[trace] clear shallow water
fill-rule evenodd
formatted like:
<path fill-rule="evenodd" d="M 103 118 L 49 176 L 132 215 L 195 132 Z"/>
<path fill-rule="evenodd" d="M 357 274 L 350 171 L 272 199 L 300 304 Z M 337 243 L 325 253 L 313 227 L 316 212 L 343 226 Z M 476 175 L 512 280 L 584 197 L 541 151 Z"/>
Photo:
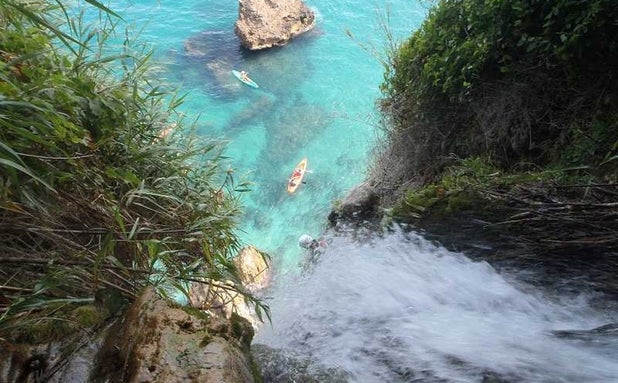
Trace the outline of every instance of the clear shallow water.
<path fill-rule="evenodd" d="M 490 373 L 517 382 L 618 382 L 618 334 L 593 334 L 584 332 L 578 336 L 558 336 L 555 331 L 589 330 L 615 320 L 616 312 L 600 312 L 588 307 L 586 295 L 551 300 L 528 286 L 520 285 L 511 276 L 501 276 L 486 262 L 474 262 L 462 255 L 434 245 L 414 234 L 407 235 L 397 232 L 362 245 L 345 236 L 335 237 L 315 264 L 303 275 L 289 275 L 273 286 L 271 306 L 274 325 L 264 327 L 253 341 L 311 356 L 318 363 L 346 371 L 354 382 L 480 382 Z"/>
<path fill-rule="evenodd" d="M 238 178 L 253 181 L 252 190 L 244 199 L 246 214 L 242 221 L 242 239 L 270 253 L 284 269 L 295 268 L 300 252 L 296 241 L 303 232 L 318 235 L 322 230 L 333 201 L 343 197 L 346 191 L 363 179 L 370 148 L 376 137 L 374 104 L 378 96 L 384 70 L 370 50 L 383 51 L 384 37 L 380 30 L 380 20 L 390 15 L 389 25 L 394 35 L 403 39 L 422 22 L 426 9 L 414 1 L 396 0 L 387 2 L 369 1 L 310 0 L 305 2 L 317 13 L 317 27 L 284 47 L 256 53 L 242 50 L 233 31 L 238 12 L 238 1 L 159 0 L 113 1 L 109 5 L 140 33 L 140 40 L 152 44 L 155 49 L 155 61 L 162 66 L 161 79 L 189 94 L 181 109 L 190 116 L 198 117 L 198 134 L 223 138 L 230 141 L 227 152 Z M 307 183 L 291 196 L 284 191 L 288 176 L 302 157 L 307 157 L 310 172 L 305 178 Z M 232 76 L 231 69 L 244 70 L 261 86 L 258 91 L 243 85 Z"/>

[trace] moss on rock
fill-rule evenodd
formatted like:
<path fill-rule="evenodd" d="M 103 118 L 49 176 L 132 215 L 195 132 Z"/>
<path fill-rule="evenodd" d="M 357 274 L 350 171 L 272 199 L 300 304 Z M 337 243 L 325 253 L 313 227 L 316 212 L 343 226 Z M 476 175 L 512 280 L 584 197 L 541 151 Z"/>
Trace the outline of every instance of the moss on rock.
<path fill-rule="evenodd" d="M 103 323 L 110 315 L 108 311 L 100 308 L 94 305 L 84 305 L 78 307 L 71 312 L 70 317 L 74 322 L 74 326 L 81 328 L 85 328 L 94 327 Z"/>

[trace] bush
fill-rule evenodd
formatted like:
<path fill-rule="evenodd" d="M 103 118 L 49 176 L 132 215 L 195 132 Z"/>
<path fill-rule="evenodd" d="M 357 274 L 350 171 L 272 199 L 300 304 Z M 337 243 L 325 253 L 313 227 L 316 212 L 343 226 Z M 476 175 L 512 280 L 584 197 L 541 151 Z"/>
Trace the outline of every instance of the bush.
<path fill-rule="evenodd" d="M 386 146 L 378 156 L 375 174 L 384 169 L 396 169 L 396 176 L 387 181 L 394 185 L 400 180 L 419 179 L 423 182 L 431 182 L 449 162 L 449 157 L 487 156 L 503 167 L 513 166 L 522 161 L 544 166 L 554 162 L 563 162 L 562 154 L 564 147 L 578 145 L 576 131 L 585 132 L 598 128 L 601 120 L 606 128 L 602 135 L 606 139 L 595 142 L 597 155 L 579 164 L 596 166 L 612 151 L 618 141 L 615 125 L 615 111 L 618 104 L 618 8 L 612 0 L 581 1 L 577 0 L 442 0 L 434 7 L 421 27 L 391 55 L 392 67 L 387 69 L 382 89 L 384 97 L 380 103 L 388 121 Z M 405 161 L 405 167 L 389 161 L 387 152 L 404 153 L 397 159 Z"/>
<path fill-rule="evenodd" d="M 526 1 L 520 0 L 444 0 L 431 10 L 425 22 L 399 50 L 396 56 L 396 67 L 383 86 L 388 96 L 404 95 L 411 90 L 420 96 L 427 91 L 439 92 L 453 100 L 462 100 L 469 96 L 472 87 L 481 83 L 482 77 L 490 73 L 507 73 L 520 70 L 519 64 L 525 60 L 546 69 L 563 69 L 575 77 L 581 75 L 584 68 L 601 75 L 607 67 L 615 68 L 618 49 L 616 39 L 618 12 L 612 0 L 583 1 L 579 0 Z"/>

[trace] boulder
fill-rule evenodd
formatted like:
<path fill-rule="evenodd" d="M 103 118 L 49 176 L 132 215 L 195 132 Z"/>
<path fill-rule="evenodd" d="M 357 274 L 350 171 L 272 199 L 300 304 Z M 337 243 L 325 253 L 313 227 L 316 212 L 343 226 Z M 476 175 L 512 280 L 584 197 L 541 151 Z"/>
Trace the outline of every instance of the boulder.
<path fill-rule="evenodd" d="M 255 312 L 252 304 L 248 303 L 244 296 L 233 289 L 229 289 L 232 285 L 221 282 L 211 281 L 207 283 L 192 283 L 189 292 L 191 306 L 229 319 L 234 315 L 238 315 L 249 321 L 256 330 L 260 327 L 263 318 L 259 318 Z M 255 248 L 249 246 L 242 249 L 234 260 L 244 287 L 253 294 L 268 286 L 270 280 L 270 271 L 267 257 Z"/>
<path fill-rule="evenodd" d="M 267 287 L 270 281 L 270 270 L 267 256 L 252 246 L 247 246 L 242 249 L 234 261 L 244 285 L 249 291 L 256 292 Z"/>
<path fill-rule="evenodd" d="M 229 321 L 222 318 L 209 316 L 196 310 L 192 311 L 180 308 L 159 297 L 152 288 L 148 288 L 132 305 L 124 316 L 109 333 L 98 356 L 98 363 L 93 375 L 100 381 L 125 382 L 129 383 L 146 382 L 154 383 L 159 382 L 250 383 L 254 382 L 248 354 L 249 346 L 254 334 L 249 322 L 238 316 L 233 316 Z"/>
<path fill-rule="evenodd" d="M 360 221 L 370 219 L 375 217 L 379 203 L 379 198 L 377 193 L 375 190 L 369 183 L 365 182 L 354 187 L 343 200 L 338 208 L 330 213 L 329 217 L 329 221 L 334 225 L 341 219 L 348 221 Z"/>
<path fill-rule="evenodd" d="M 217 316 L 211 316 L 191 308 L 181 308 L 160 297 L 150 286 L 120 315 L 103 326 L 76 332 L 58 341 L 33 345 L 25 344 L 14 344 L 0 338 L 0 383 L 40 382 L 62 383 L 97 382 L 157 383 L 172 382 L 237 383 L 254 383 L 254 378 L 250 362 L 249 348 L 254 332 L 249 322 L 237 315 L 233 315 L 228 319 Z"/>
<path fill-rule="evenodd" d="M 208 32 L 203 32 L 199 34 L 190 37 L 184 41 L 184 50 L 187 57 L 198 58 L 202 58 L 207 57 L 212 48 L 208 45 L 209 39 L 206 37 L 210 37 Z"/>
<path fill-rule="evenodd" d="M 251 50 L 257 50 L 284 45 L 291 39 L 312 29 L 315 25 L 315 13 L 300 0 L 277 1 L 273 0 L 239 0 L 239 14 L 234 30 L 243 46 Z"/>

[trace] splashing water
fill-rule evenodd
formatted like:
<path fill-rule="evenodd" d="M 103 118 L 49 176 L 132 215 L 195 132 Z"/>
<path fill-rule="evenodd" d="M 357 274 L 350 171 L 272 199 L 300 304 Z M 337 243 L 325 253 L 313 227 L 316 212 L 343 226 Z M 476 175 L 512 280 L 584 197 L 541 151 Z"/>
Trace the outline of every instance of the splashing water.
<path fill-rule="evenodd" d="M 540 382 L 618 382 L 618 340 L 616 336 L 602 339 L 575 339 L 557 336 L 555 331 L 591 329 L 607 323 L 611 314 L 594 312 L 581 297 L 553 302 L 537 294 L 526 293 L 515 287 L 485 262 L 474 262 L 462 255 L 434 245 L 414 234 L 408 235 L 398 232 L 361 245 L 346 237 L 336 237 L 308 273 L 280 281 L 272 293 L 273 324 L 264 326 L 254 342 L 302 353 L 329 367 L 338 367 L 350 374 L 350 380 L 356 382 L 390 382 L 429 381 L 478 382 L 490 373 L 511 381 Z"/>

